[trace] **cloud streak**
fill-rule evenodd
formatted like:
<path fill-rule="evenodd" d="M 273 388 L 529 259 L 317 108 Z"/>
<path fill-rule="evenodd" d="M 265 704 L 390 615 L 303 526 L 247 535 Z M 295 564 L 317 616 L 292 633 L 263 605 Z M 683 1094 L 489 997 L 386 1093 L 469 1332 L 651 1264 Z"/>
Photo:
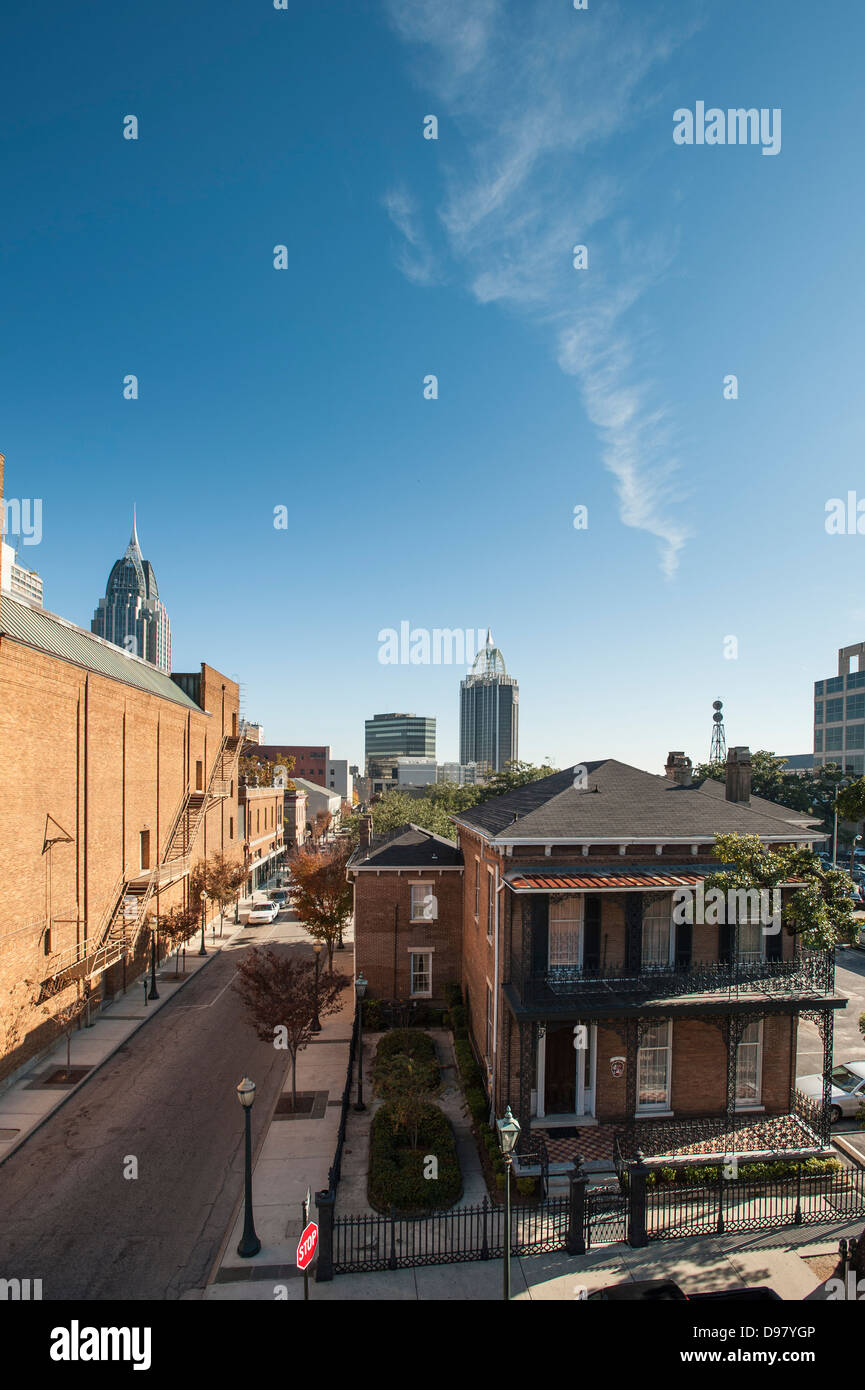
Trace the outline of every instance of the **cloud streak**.
<path fill-rule="evenodd" d="M 690 531 L 680 515 L 683 488 L 676 458 L 674 420 L 636 364 L 647 333 L 639 324 L 640 300 L 666 273 L 671 259 L 670 238 L 638 241 L 626 217 L 629 178 L 608 173 L 611 162 L 623 172 L 634 158 L 633 146 L 622 143 L 652 105 L 646 81 L 696 28 L 676 16 L 667 28 L 655 14 L 640 21 L 613 4 L 603 14 L 508 0 L 472 0 L 469 16 L 465 0 L 385 0 L 390 23 L 409 48 L 418 79 L 435 97 L 430 109 L 447 116 L 460 137 L 459 153 L 443 147 L 444 185 L 436 210 L 437 236 L 424 232 L 417 202 L 403 189 L 387 194 L 386 210 L 403 237 L 399 266 L 413 283 L 430 284 L 443 277 L 442 262 L 450 262 L 479 304 L 495 303 L 549 329 L 557 365 L 576 380 L 586 415 L 598 433 L 603 463 L 615 480 L 621 523 L 652 534 L 658 540 L 662 573 L 672 578 Z M 590 245 L 590 270 L 573 270 L 570 248 L 578 242 Z M 620 142 L 617 159 L 598 160 L 615 140 Z"/>

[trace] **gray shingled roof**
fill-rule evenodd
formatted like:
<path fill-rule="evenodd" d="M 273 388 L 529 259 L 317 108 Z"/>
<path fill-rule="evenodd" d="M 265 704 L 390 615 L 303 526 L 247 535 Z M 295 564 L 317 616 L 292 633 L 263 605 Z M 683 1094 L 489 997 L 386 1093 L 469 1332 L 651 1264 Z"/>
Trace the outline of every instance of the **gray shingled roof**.
<path fill-rule="evenodd" d="M 121 682 L 199 712 L 200 708 L 166 673 L 137 657 L 62 618 L 19 600 L 4 591 L 0 597 L 0 632 L 11 639 L 98 674 Z"/>
<path fill-rule="evenodd" d="M 351 867 L 446 867 L 463 866 L 463 856 L 456 843 L 413 824 L 407 823 L 374 843 L 366 853 L 358 848 L 351 859 Z"/>
<path fill-rule="evenodd" d="M 456 823 L 481 830 L 488 838 L 565 842 L 572 839 L 613 838 L 621 839 L 706 837 L 731 832 L 777 838 L 814 839 L 811 819 L 755 796 L 747 806 L 726 801 L 724 784 L 710 779 L 684 787 L 610 758 L 586 763 L 588 791 L 575 790 L 573 768 L 568 769 L 476 805 L 454 816 Z"/>

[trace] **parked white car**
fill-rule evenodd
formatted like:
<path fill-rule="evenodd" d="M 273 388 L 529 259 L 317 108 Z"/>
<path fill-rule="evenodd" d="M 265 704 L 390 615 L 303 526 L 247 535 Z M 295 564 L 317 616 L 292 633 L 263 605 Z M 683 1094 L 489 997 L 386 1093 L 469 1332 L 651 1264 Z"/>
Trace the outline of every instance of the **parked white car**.
<path fill-rule="evenodd" d="M 832 1071 L 831 1120 L 833 1124 L 843 1118 L 855 1118 L 861 1105 L 865 1102 L 865 1061 L 853 1061 L 837 1065 Z M 823 1078 L 821 1073 L 797 1077 L 796 1087 L 811 1099 L 821 1102 L 823 1094 Z"/>
<path fill-rule="evenodd" d="M 267 924 L 273 922 L 278 915 L 280 908 L 280 903 L 273 901 L 254 903 L 247 920 L 247 925 Z"/>

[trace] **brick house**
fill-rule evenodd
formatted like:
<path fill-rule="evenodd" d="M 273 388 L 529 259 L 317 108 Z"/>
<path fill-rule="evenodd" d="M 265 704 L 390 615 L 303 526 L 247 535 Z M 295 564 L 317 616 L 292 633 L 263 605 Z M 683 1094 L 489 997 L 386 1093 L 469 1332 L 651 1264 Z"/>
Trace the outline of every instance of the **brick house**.
<path fill-rule="evenodd" d="M 835 994 L 833 953 L 808 951 L 779 923 L 768 931 L 753 910 L 737 922 L 714 922 L 709 912 L 684 922 L 676 904 L 691 896 L 719 866 L 712 858 L 716 831 L 758 836 L 767 845 L 808 846 L 819 832 L 801 815 L 751 795 L 749 750 L 731 749 L 725 781 L 691 782 L 689 759 L 671 753 L 664 776 L 655 776 L 611 759 L 583 764 L 584 776 L 561 772 L 470 808 L 455 817 L 464 865 L 462 980 L 467 994 L 472 1038 L 498 1115 L 509 1103 L 521 1124 L 527 1153 L 534 1137 L 570 1136 L 575 1151 L 593 1159 L 610 1159 L 614 1132 L 623 1144 L 645 1152 L 815 1149 L 829 1141 L 828 1088 L 821 1108 L 810 1107 L 795 1091 L 796 1024 L 803 1015 L 817 1023 L 824 1043 L 824 1075 L 831 1071 L 833 1011 L 847 1002 Z"/>
<path fill-rule="evenodd" d="M 457 844 L 409 823 L 379 840 L 370 843 L 371 819 L 365 817 L 360 844 L 348 862 L 347 874 L 354 887 L 356 973 L 366 976 L 370 997 L 404 1005 L 419 1002 L 443 1005 L 445 985 L 461 982 L 463 863 Z"/>

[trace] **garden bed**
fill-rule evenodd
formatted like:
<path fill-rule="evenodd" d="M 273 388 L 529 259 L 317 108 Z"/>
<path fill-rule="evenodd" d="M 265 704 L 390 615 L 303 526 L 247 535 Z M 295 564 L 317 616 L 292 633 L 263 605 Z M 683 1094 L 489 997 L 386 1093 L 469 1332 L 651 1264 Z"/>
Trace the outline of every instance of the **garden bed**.
<path fill-rule="evenodd" d="M 462 1181 L 453 1132 L 447 1118 L 435 1104 L 427 1103 L 422 1106 L 417 1127 L 417 1144 L 413 1144 L 411 1135 L 405 1125 L 399 1123 L 394 1105 L 385 1102 L 377 1111 L 373 1119 L 370 1140 L 368 1195 L 370 1205 L 378 1211 L 388 1213 L 392 1207 L 402 1214 L 412 1215 L 450 1208 L 462 1194 Z M 437 1177 L 426 1176 L 430 1170 L 430 1159 L 436 1159 Z"/>

